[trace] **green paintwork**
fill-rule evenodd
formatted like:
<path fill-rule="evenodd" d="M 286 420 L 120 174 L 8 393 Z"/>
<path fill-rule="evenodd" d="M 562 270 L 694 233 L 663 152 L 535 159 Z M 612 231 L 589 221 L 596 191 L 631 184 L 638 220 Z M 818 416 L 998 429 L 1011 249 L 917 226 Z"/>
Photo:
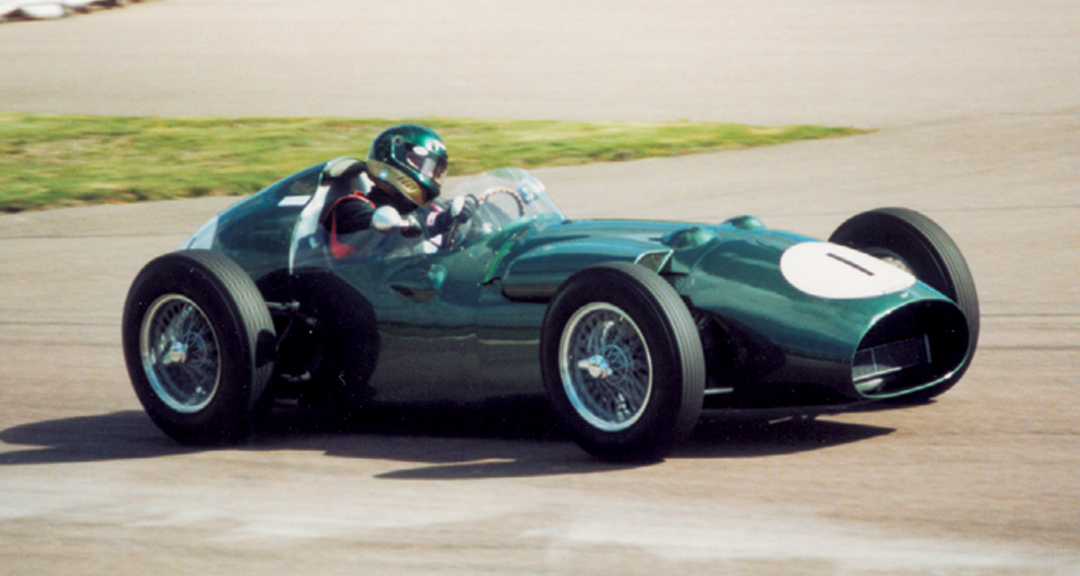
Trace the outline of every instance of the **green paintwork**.
<path fill-rule="evenodd" d="M 491 398 L 543 394 L 539 365 L 539 338 L 547 302 L 570 275 L 591 265 L 612 261 L 636 262 L 663 274 L 701 317 L 715 318 L 754 354 L 749 366 L 733 371 L 720 386 L 762 386 L 812 383 L 853 401 L 866 397 L 888 397 L 911 389 L 861 395 L 852 384 L 852 362 L 861 340 L 875 323 L 913 305 L 956 309 L 953 303 L 922 283 L 885 296 L 847 300 L 818 298 L 799 291 L 786 281 L 778 265 L 785 249 L 810 238 L 767 229 L 756 217 L 742 216 L 717 225 L 634 221 L 570 221 L 555 211 L 523 217 L 463 242 L 461 246 L 431 254 L 412 248 L 331 261 L 325 255 L 304 262 L 322 262 L 355 293 L 341 296 L 344 303 L 357 296 L 374 308 L 379 345 L 377 365 L 369 383 L 377 401 L 477 403 Z M 226 253 L 248 271 L 260 286 L 290 272 L 289 248 L 307 197 L 316 197 L 323 165 L 318 165 L 275 184 L 220 215 L 193 235 L 187 246 L 211 248 Z M 362 233 L 375 242 L 398 241 L 371 230 Z M 527 177 L 523 170 L 497 173 L 509 181 Z M 939 374 L 918 386 L 929 386 L 945 376 Z M 291 271 L 293 275 L 306 273 L 306 264 Z M 302 302 L 306 294 L 290 294 Z M 336 314 L 351 314 L 345 306 Z"/>

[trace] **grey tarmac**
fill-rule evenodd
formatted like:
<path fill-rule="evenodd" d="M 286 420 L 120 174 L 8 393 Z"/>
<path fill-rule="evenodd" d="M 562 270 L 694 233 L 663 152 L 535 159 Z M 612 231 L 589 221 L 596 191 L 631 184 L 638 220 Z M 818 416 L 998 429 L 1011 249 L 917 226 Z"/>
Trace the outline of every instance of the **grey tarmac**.
<path fill-rule="evenodd" d="M 144 415 L 128 383 L 118 336 L 123 300 L 132 277 L 148 259 L 176 248 L 191 231 L 236 198 L 89 207 L 0 215 L 0 574 L 655 574 L 1080 574 L 1080 380 L 1080 6 L 1066 1 L 896 2 L 654 2 L 471 2 L 467 7 L 417 0 L 383 4 L 322 0 L 159 0 L 62 20 L 0 24 L 0 110 L 99 114 L 421 116 L 654 120 L 687 118 L 764 124 L 825 123 L 877 129 L 859 137 L 668 159 L 536 171 L 570 216 L 712 221 L 753 213 L 770 226 L 822 237 L 855 212 L 895 204 L 921 210 L 949 230 L 972 266 L 981 298 L 984 332 L 974 365 L 957 387 L 928 406 L 826 417 L 810 422 L 707 421 L 664 463 L 618 467 L 593 460 L 529 413 L 405 413 L 371 422 L 336 424 L 316 414 L 284 411 L 245 447 L 196 451 L 173 444 Z"/>

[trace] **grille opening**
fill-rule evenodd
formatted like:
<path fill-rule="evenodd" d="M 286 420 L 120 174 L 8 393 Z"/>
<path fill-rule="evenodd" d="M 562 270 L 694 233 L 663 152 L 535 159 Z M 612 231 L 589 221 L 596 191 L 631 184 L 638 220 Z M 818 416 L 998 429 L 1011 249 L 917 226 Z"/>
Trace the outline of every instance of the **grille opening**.
<path fill-rule="evenodd" d="M 865 336 L 854 356 L 852 366 L 852 380 L 855 388 L 863 397 L 872 398 L 892 396 L 928 385 L 941 379 L 960 366 L 966 356 L 968 337 L 967 323 L 961 311 L 949 301 L 929 301 L 916 303 L 900 309 L 879 320 Z"/>
<path fill-rule="evenodd" d="M 860 350 L 856 353 L 852 371 L 855 387 L 861 392 L 870 391 L 881 385 L 884 376 L 903 370 L 932 363 L 932 352 L 928 335 L 923 335 Z"/>

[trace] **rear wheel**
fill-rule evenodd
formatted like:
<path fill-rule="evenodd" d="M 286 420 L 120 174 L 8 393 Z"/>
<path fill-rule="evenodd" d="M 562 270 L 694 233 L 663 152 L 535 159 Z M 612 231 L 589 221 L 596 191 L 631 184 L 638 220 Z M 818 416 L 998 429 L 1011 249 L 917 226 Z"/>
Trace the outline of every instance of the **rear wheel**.
<path fill-rule="evenodd" d="M 147 264 L 133 282 L 126 301 L 123 322 L 123 341 L 126 363 L 135 392 L 152 420 L 167 434 L 182 443 L 199 445 L 233 443 L 245 438 L 253 426 L 256 404 L 265 391 L 273 369 L 274 327 L 263 298 L 248 275 L 238 265 L 221 253 L 203 250 L 187 250 L 161 256 Z"/>
<path fill-rule="evenodd" d="M 970 365 L 976 349 L 980 327 L 979 303 L 973 277 L 967 264 L 956 244 L 940 226 L 920 213 L 905 208 L 882 208 L 859 214 L 842 223 L 830 237 L 828 241 L 854 248 L 892 263 L 910 272 L 920 280 L 956 303 L 965 316 L 968 328 L 966 360 L 948 379 L 934 386 L 904 397 L 915 400 L 927 400 L 943 393 L 956 384 Z"/>
<path fill-rule="evenodd" d="M 544 380 L 555 414 L 568 434 L 588 452 L 608 460 L 650 460 L 663 457 L 672 446 L 694 428 L 701 413 L 705 377 L 704 358 L 701 342 L 688 309 L 674 289 L 656 273 L 629 263 L 612 263 L 584 269 L 566 281 L 550 305 L 544 321 L 541 344 L 541 358 Z"/>

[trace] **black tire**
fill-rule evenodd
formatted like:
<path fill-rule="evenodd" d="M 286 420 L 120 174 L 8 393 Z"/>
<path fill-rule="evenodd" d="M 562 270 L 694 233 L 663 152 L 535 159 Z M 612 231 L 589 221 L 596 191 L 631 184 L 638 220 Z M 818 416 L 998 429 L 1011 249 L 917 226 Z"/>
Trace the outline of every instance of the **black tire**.
<path fill-rule="evenodd" d="M 856 215 L 841 224 L 829 238 L 830 242 L 841 244 L 902 265 L 921 281 L 935 289 L 956 303 L 965 316 L 968 328 L 968 342 L 966 360 L 946 381 L 904 397 L 909 400 L 924 401 L 944 393 L 958 382 L 973 360 L 979 336 L 980 318 L 978 298 L 972 274 L 958 247 L 942 228 L 923 214 L 905 208 L 881 208 Z"/>
<path fill-rule="evenodd" d="M 198 445 L 234 444 L 249 436 L 257 412 L 256 405 L 265 391 L 274 367 L 275 330 L 263 297 L 245 271 L 224 254 L 205 250 L 186 250 L 161 256 L 148 263 L 135 278 L 126 299 L 122 328 L 126 365 L 137 396 L 152 420 L 168 435 L 183 444 Z"/>
<path fill-rule="evenodd" d="M 687 306 L 673 288 L 656 273 L 630 263 L 609 263 L 588 268 L 573 275 L 560 287 L 545 316 L 541 338 L 541 364 L 544 382 L 556 417 L 569 436 L 590 453 L 603 459 L 619 461 L 647 461 L 661 458 L 695 427 L 700 415 L 704 398 L 705 364 L 701 341 Z"/>

